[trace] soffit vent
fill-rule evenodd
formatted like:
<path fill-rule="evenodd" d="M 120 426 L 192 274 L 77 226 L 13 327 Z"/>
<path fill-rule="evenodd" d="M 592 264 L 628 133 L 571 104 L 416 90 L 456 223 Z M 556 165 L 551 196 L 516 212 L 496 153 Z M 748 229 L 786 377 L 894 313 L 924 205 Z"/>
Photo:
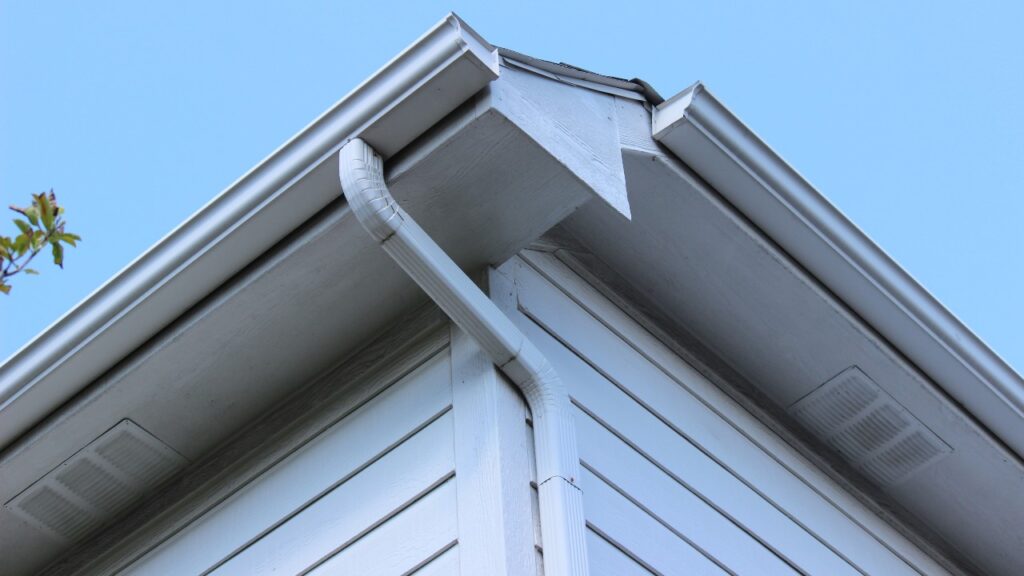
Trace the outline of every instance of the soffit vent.
<path fill-rule="evenodd" d="M 805 427 L 837 451 L 847 460 L 875 481 L 887 485 L 900 483 L 951 452 L 951 448 L 907 410 L 856 367 L 850 367 L 789 407 L 790 414 Z"/>
<path fill-rule="evenodd" d="M 133 422 L 125 419 L 86 446 L 5 504 L 8 509 L 34 526 L 60 540 L 69 542 L 77 540 L 105 523 L 182 467 L 187 462 L 181 455 Z"/>

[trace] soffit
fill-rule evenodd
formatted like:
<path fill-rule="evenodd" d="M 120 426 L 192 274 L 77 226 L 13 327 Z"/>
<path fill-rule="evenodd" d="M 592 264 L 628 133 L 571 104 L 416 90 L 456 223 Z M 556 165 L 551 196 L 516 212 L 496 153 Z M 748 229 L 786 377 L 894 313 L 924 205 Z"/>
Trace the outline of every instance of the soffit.
<path fill-rule="evenodd" d="M 626 283 L 645 308 L 657 310 L 677 330 L 691 335 L 783 412 L 828 381 L 854 366 L 867 375 L 889 396 L 953 449 L 951 453 L 928 463 L 897 483 L 875 482 L 877 488 L 970 561 L 994 573 L 1015 574 L 1024 569 L 1024 540 L 1018 528 L 1024 516 L 1024 501 L 1017 497 L 1024 488 L 1024 468 L 1019 460 L 917 368 L 719 194 L 650 137 L 650 114 L 644 107 L 621 98 L 617 107 L 632 219 L 627 220 L 592 202 L 569 217 L 560 227 Z"/>

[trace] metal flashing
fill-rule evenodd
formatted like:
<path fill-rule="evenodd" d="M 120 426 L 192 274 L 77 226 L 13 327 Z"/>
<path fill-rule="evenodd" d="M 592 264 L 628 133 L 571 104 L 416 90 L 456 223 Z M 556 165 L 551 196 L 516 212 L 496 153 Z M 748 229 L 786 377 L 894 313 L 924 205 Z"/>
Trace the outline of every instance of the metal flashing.
<path fill-rule="evenodd" d="M 640 101 L 649 101 L 653 104 L 659 103 L 662 99 L 647 83 L 640 81 L 631 81 L 595 73 L 564 63 L 556 63 L 539 59 L 506 48 L 498 48 L 498 52 L 504 64 L 528 71 L 566 84 Z"/>

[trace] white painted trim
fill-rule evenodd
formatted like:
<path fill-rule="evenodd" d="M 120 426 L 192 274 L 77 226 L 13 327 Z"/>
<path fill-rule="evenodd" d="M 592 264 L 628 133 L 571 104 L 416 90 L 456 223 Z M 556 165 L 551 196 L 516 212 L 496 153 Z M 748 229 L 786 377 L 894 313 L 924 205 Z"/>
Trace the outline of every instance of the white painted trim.
<path fill-rule="evenodd" d="M 513 387 L 499 373 L 488 356 L 467 333 L 452 326 L 451 346 L 456 478 L 458 504 L 460 565 L 462 574 L 489 574 L 495 576 L 517 576 L 537 573 L 532 515 L 529 441 L 522 432 L 526 414 L 526 405 Z"/>

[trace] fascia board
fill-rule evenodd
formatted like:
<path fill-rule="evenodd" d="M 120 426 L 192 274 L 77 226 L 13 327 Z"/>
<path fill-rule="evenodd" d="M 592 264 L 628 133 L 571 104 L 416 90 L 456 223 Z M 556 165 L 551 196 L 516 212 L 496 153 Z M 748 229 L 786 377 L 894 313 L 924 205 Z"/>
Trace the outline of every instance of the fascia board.
<path fill-rule="evenodd" d="M 8 444 L 285 236 L 342 194 L 337 180 L 336 151 L 351 138 L 361 137 L 386 156 L 392 155 L 499 76 L 498 52 L 453 14 L 449 15 L 340 101 L 9 358 L 0 368 L 0 449 Z"/>
<path fill-rule="evenodd" d="M 653 112 L 653 135 L 828 288 L 1020 456 L 1024 456 L 1024 379 L 997 355 L 701 85 L 697 83 L 659 106 Z"/>

